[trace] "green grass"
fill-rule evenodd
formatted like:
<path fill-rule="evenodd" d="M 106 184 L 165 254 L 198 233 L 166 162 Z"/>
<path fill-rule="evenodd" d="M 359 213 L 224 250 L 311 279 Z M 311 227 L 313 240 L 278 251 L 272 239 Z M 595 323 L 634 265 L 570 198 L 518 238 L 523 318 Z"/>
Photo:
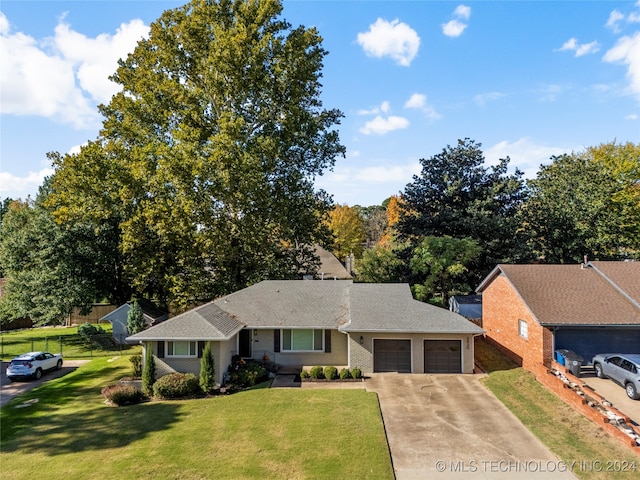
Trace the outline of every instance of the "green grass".
<path fill-rule="evenodd" d="M 573 472 L 578 478 L 591 480 L 602 479 L 637 479 L 640 475 L 640 457 L 597 425 L 573 409 L 539 383 L 533 374 L 520 368 L 481 339 L 476 345 L 476 360 L 490 374 L 484 383 L 512 413 L 557 456 L 567 463 L 578 462 Z M 625 472 L 616 472 L 614 467 L 619 466 L 625 461 L 629 465 L 633 465 L 635 469 Z M 603 468 L 597 468 L 579 467 L 580 462 L 593 462 L 600 461 Z M 608 462 L 619 462 L 610 464 L 615 471 L 603 471 Z"/>
<path fill-rule="evenodd" d="M 129 407 L 115 408 L 106 406 L 100 393 L 102 387 L 130 373 L 130 364 L 125 356 L 111 362 L 104 358 L 95 359 L 71 374 L 41 386 L 12 401 L 1 409 L 0 458 L 3 480 L 34 478 L 96 479 L 113 478 L 124 479 L 154 478 L 173 479 L 248 478 L 394 478 L 376 395 L 359 390 L 256 389 L 232 395 L 185 401 L 156 401 Z M 37 397 L 40 401 L 27 408 L 14 408 L 18 404 Z"/>
<path fill-rule="evenodd" d="M 62 353 L 65 358 L 89 358 L 99 356 L 111 356 L 118 353 L 123 354 L 140 353 L 140 346 L 116 345 L 109 350 L 104 350 L 87 344 L 77 333 L 77 327 L 41 327 L 0 333 L 0 359 L 7 360 L 26 352 L 33 351 L 49 351 L 53 353 Z M 102 323 L 98 325 L 106 332 L 105 336 L 111 337 L 112 328 L 110 323 Z"/>

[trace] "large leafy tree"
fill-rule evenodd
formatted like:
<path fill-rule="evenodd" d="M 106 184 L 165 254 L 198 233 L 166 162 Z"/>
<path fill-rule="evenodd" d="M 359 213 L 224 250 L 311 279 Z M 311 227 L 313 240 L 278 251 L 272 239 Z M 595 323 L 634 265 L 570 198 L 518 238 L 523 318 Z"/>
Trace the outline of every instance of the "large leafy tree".
<path fill-rule="evenodd" d="M 1 311 L 0 316 L 3 321 L 24 317 L 30 317 L 36 325 L 55 324 L 63 322 L 76 306 L 86 313 L 97 299 L 111 298 L 113 278 L 105 261 L 105 248 L 109 248 L 108 235 L 102 230 L 96 230 L 89 224 L 80 222 L 62 225 L 56 223 L 48 209 L 42 203 L 48 192 L 49 179 L 41 188 L 36 201 L 16 202 L 11 203 L 0 228 L 0 259 L 7 281 L 4 295 L 0 301 Z"/>
<path fill-rule="evenodd" d="M 469 271 L 469 267 L 482 251 L 475 240 L 466 238 L 458 239 L 447 236 L 442 237 L 425 237 L 415 249 L 410 262 L 411 269 L 415 274 L 423 277 L 424 281 L 411 286 L 416 299 L 441 306 L 447 307 L 450 296 L 457 294 L 465 294 L 472 290 L 475 285 L 461 284 L 459 279 L 466 277 Z"/>
<path fill-rule="evenodd" d="M 477 243 L 482 252 L 470 266 L 467 274 L 459 281 L 472 285 L 485 276 L 497 263 L 523 260 L 527 255 L 524 239 L 519 233 L 516 215 L 527 196 L 527 192 L 520 170 L 511 175 L 507 174 L 509 159 L 501 159 L 496 166 L 485 167 L 485 160 L 480 144 L 468 139 L 460 140 L 455 146 L 448 146 L 440 153 L 428 159 L 421 159 L 422 169 L 420 175 L 413 176 L 413 182 L 407 185 L 402 196 L 401 215 L 397 227 L 401 237 L 407 239 L 416 247 L 424 237 L 440 237 L 449 236 L 456 239 L 469 238 Z"/>
<path fill-rule="evenodd" d="M 196 298 L 210 298 L 267 278 L 293 278 L 304 268 L 313 268 L 312 245 L 326 234 L 321 221 L 331 202 L 325 192 L 314 190 L 313 180 L 345 152 L 334 126 L 340 122 L 341 111 L 323 109 L 320 99 L 322 62 L 326 53 L 315 28 L 293 27 L 280 18 L 282 7 L 278 0 L 194 0 L 185 6 L 167 11 L 151 27 L 150 34 L 120 66 L 112 79 L 123 88 L 108 105 L 100 107 L 105 118 L 99 138 L 82 149 L 78 155 L 68 155 L 55 162 L 57 169 L 53 199 L 59 221 L 90 217 L 92 222 L 116 221 L 120 229 L 119 248 L 136 290 L 163 303 L 183 305 Z"/>
<path fill-rule="evenodd" d="M 333 236 L 332 250 L 336 257 L 342 260 L 352 253 L 356 258 L 360 258 L 362 251 L 362 244 L 365 238 L 364 226 L 356 208 L 338 204 L 331 210 L 327 213 L 327 225 Z"/>
<path fill-rule="evenodd" d="M 542 166 L 536 178 L 530 181 L 531 196 L 522 212 L 523 229 L 529 232 L 531 247 L 542 260 L 553 263 L 576 263 L 581 261 L 585 255 L 593 259 L 608 259 L 635 258 L 640 255 L 640 147 L 632 144 L 605 144 L 580 152 L 552 157 L 550 165 Z"/>

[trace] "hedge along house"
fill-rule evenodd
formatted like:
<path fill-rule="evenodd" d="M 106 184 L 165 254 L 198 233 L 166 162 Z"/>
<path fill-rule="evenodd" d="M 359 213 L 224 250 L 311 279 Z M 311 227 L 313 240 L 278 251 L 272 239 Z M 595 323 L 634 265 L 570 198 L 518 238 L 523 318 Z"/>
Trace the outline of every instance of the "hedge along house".
<path fill-rule="evenodd" d="M 221 382 L 234 354 L 249 359 L 262 360 L 265 356 L 278 365 L 299 368 L 315 365 L 358 368 L 365 372 L 450 373 L 474 373 L 474 336 L 482 334 L 483 330 L 456 313 L 414 300 L 407 284 L 365 284 L 342 281 L 264 281 L 191 310 L 128 338 L 131 342 L 142 342 L 146 354 L 154 354 L 158 377 L 173 371 L 199 373 L 201 352 L 210 341 L 216 367 L 216 381 Z"/>
<path fill-rule="evenodd" d="M 594 354 L 614 352 L 627 353 L 640 351 L 640 262 L 606 262 L 595 261 L 577 265 L 499 265 L 483 280 L 477 291 L 483 295 L 483 326 L 488 337 L 500 346 L 525 368 L 531 369 L 538 364 L 550 366 L 555 350 L 562 349 L 572 350 L 584 358 L 585 363 L 590 363 Z"/>

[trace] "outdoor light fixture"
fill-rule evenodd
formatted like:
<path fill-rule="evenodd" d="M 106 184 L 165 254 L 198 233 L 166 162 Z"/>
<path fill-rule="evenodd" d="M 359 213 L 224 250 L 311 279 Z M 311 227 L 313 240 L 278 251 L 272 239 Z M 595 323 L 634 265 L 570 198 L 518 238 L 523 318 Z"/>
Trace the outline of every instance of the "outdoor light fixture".
<path fill-rule="evenodd" d="M 361 334 L 359 341 L 360 339 L 360 344 L 363 345 L 364 343 L 364 339 L 362 335 Z"/>
<path fill-rule="evenodd" d="M 258 331 L 255 329 L 253 331 L 253 335 L 256 336 L 257 336 Z"/>

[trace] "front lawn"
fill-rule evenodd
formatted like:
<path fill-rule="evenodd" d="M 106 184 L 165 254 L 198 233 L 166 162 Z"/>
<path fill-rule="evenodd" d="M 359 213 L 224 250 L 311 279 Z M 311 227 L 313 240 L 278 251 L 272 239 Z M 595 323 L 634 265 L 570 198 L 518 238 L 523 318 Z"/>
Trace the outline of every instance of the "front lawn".
<path fill-rule="evenodd" d="M 46 478 L 85 479 L 173 478 L 178 479 L 234 478 L 393 478 L 391 463 L 376 395 L 359 390 L 258 389 L 231 395 L 196 400 L 151 402 L 130 407 L 114 408 L 105 406 L 100 388 L 130 373 L 129 358 L 122 357 L 114 361 L 103 358 L 95 359 L 75 372 L 37 388 L 7 404 L 0 412 L 1 431 L 0 456 L 3 480 L 34 478 L 46 474 Z M 19 404 L 36 397 L 39 401 L 27 407 L 15 408 Z"/>

